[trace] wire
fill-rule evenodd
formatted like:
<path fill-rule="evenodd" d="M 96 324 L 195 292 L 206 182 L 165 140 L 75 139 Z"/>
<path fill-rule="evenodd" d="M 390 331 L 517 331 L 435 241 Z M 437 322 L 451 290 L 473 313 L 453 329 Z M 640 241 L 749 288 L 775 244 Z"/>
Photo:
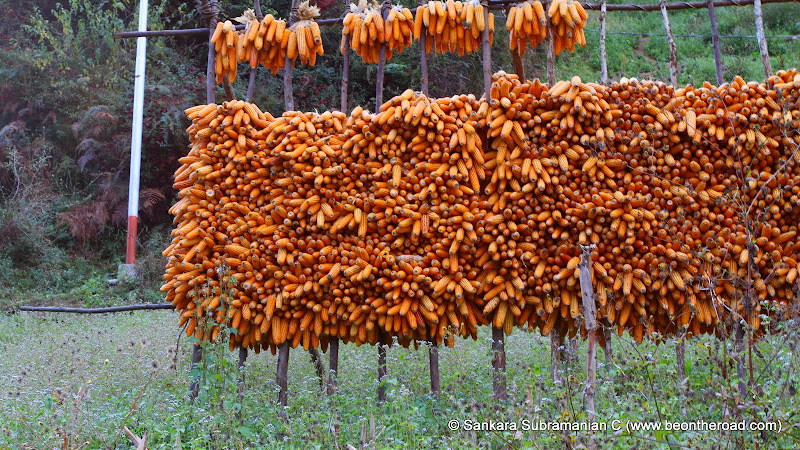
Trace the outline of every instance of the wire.
<path fill-rule="evenodd" d="M 652 33 L 630 32 L 620 32 L 606 31 L 606 34 L 628 35 L 643 36 L 659 36 L 666 37 L 666 33 Z M 765 39 L 800 39 L 800 35 L 766 35 Z M 711 35 L 701 34 L 673 34 L 674 37 L 693 38 L 711 38 Z M 723 39 L 746 38 L 756 39 L 756 35 L 719 35 L 719 38 Z M 599 33 L 599 30 L 591 29 L 584 29 L 585 32 Z"/>

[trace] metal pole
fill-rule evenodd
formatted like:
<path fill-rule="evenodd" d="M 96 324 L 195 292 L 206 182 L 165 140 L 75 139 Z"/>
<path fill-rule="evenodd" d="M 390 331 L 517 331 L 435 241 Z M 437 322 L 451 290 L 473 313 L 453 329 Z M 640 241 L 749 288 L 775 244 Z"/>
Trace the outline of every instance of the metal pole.
<path fill-rule="evenodd" d="M 125 264 L 127 273 L 132 273 L 135 262 L 136 240 L 138 220 L 140 177 L 142 130 L 145 72 L 146 54 L 146 37 L 138 37 L 135 67 L 134 96 L 131 147 L 131 155 L 129 185 L 128 218 L 126 254 Z M 140 0 L 138 31 L 146 31 L 147 25 L 148 0 Z"/>

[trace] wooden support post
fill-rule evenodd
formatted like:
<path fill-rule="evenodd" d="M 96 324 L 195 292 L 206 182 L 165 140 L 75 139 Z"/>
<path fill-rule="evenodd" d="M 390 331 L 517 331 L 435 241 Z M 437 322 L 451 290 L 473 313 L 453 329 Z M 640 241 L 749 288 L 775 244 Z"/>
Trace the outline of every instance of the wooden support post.
<path fill-rule="evenodd" d="M 491 50 L 489 24 L 489 13 L 488 0 L 481 0 L 484 12 L 484 29 L 482 33 L 482 58 L 484 84 L 485 100 L 490 101 L 490 95 L 492 80 Z"/>
<path fill-rule="evenodd" d="M 603 326 L 604 340 L 604 352 L 605 360 L 606 364 L 613 362 L 613 354 L 611 344 L 611 331 L 610 326 Z"/>
<path fill-rule="evenodd" d="M 492 357 L 493 379 L 493 396 L 495 400 L 504 400 L 507 398 L 506 379 L 505 373 L 506 367 L 506 356 L 504 346 L 504 331 L 502 327 L 492 327 Z"/>
<path fill-rule="evenodd" d="M 716 20 L 713 0 L 708 0 L 707 3 L 708 12 L 712 37 L 712 43 L 715 62 L 715 67 L 717 83 L 719 85 L 723 84 L 722 66 L 722 62 L 718 29 Z"/>
<path fill-rule="evenodd" d="M 663 24 L 666 32 L 669 48 L 669 56 L 670 60 L 669 64 L 670 72 L 670 81 L 673 87 L 677 88 L 678 65 L 677 60 L 677 51 L 666 8 L 665 0 L 659 0 L 659 3 L 661 11 Z"/>
<path fill-rule="evenodd" d="M 607 65 L 606 42 L 606 15 L 607 5 L 606 0 L 602 0 L 599 19 L 600 23 L 599 30 L 600 39 L 599 44 L 601 74 L 601 83 L 605 84 L 608 83 L 608 70 Z"/>
<path fill-rule="evenodd" d="M 202 359 L 202 350 L 199 345 L 199 343 L 194 343 L 193 348 L 191 366 L 192 373 Z M 190 402 L 193 402 L 197 396 L 199 392 L 199 384 L 198 377 L 195 376 L 190 386 L 190 392 L 189 394 Z"/>
<path fill-rule="evenodd" d="M 327 395 L 332 395 L 335 393 L 337 385 L 338 369 L 338 362 L 339 342 L 339 338 L 331 338 L 329 345 L 329 374 L 327 390 Z"/>
<path fill-rule="evenodd" d="M 386 349 L 383 342 L 385 337 L 384 333 L 379 333 L 378 348 L 378 360 L 377 379 L 378 383 L 377 394 L 378 403 L 383 403 L 386 399 L 386 388 L 384 382 L 387 374 L 386 357 Z"/>
<path fill-rule="evenodd" d="M 555 61 L 556 57 L 555 55 L 554 36 L 555 34 L 552 23 L 549 17 L 547 19 L 547 33 L 546 44 L 547 66 L 547 78 L 549 86 L 554 86 L 556 82 L 555 67 Z M 550 2 L 548 2 L 544 7 L 547 12 Z"/>
<path fill-rule="evenodd" d="M 552 379 L 554 383 L 558 383 L 562 382 L 560 373 L 561 369 L 561 347 L 564 341 L 564 337 L 561 332 L 561 330 L 554 327 L 554 328 L 550 333 L 551 359 L 551 365 Z"/>
<path fill-rule="evenodd" d="M 276 380 L 279 390 L 277 399 L 279 404 L 284 407 L 288 405 L 288 374 L 289 348 L 289 341 L 284 341 L 279 347 L 278 352 L 278 356 L 276 376 Z M 283 411 L 282 415 L 286 413 Z"/>
<path fill-rule="evenodd" d="M 515 50 L 510 50 L 513 65 L 515 74 L 518 75 L 519 79 L 523 81 L 525 80 L 524 69 L 524 65 L 521 57 L 520 50 L 520 46 Z M 511 8 L 510 4 L 505 10 L 507 17 Z"/>
<path fill-rule="evenodd" d="M 207 61 L 207 81 L 206 85 L 207 97 L 207 101 L 209 104 L 215 102 L 215 86 L 216 82 L 215 63 L 215 47 L 210 41 L 218 21 L 218 17 L 217 0 L 204 0 L 201 5 L 203 10 L 208 9 L 212 14 L 209 18 L 209 45 Z"/>
<path fill-rule="evenodd" d="M 326 373 L 322 359 L 319 349 L 315 347 L 312 347 L 308 350 L 313 367 L 314 366 L 319 382 L 320 390 L 325 392 L 325 373 Z"/>
<path fill-rule="evenodd" d="M 427 97 L 429 94 L 428 85 L 429 81 L 428 76 L 428 66 L 426 50 L 427 40 L 427 30 L 423 29 L 420 35 L 419 43 L 420 53 L 421 88 L 421 92 Z M 418 0 L 418 8 L 423 4 L 423 0 Z"/>
<path fill-rule="evenodd" d="M 770 78 L 773 74 L 764 30 L 761 0 L 754 0 L 754 10 L 756 31 L 756 35 L 759 47 L 759 50 L 765 74 L 765 78 Z"/>
<path fill-rule="evenodd" d="M 350 34 L 344 36 L 344 45 L 343 62 L 341 88 L 341 100 L 340 111 L 347 114 L 348 110 L 348 99 L 349 77 L 349 62 L 351 49 L 350 48 Z"/>
<path fill-rule="evenodd" d="M 685 364 L 685 331 L 678 339 L 676 343 L 676 361 L 678 381 L 678 390 L 681 416 L 686 418 L 686 405 L 685 388 L 687 380 L 686 381 Z"/>
<path fill-rule="evenodd" d="M 375 108 L 375 112 L 379 112 L 383 101 L 384 69 L 385 69 L 386 53 L 387 49 L 385 43 L 381 44 L 376 79 L 376 93 L 375 100 L 376 104 Z M 381 7 L 381 14 L 384 21 L 386 21 L 391 4 L 389 0 L 384 0 Z"/>
<path fill-rule="evenodd" d="M 431 342 L 429 350 L 429 363 L 430 375 L 431 393 L 438 399 L 441 394 L 440 384 L 439 363 L 438 345 L 434 342 Z"/>
<path fill-rule="evenodd" d="M 251 67 L 250 70 L 248 85 L 246 93 L 245 102 L 251 102 L 253 93 L 254 85 L 256 80 L 257 70 L 258 65 L 255 67 Z M 260 0 L 254 0 L 254 12 L 259 23 L 263 18 L 263 16 L 260 5 Z"/>
<path fill-rule="evenodd" d="M 237 391 L 239 396 L 240 404 L 243 404 L 245 376 L 244 371 L 244 366 L 248 356 L 248 347 L 239 347 L 239 355 L 237 366 L 240 374 L 238 382 Z M 241 408 L 237 413 L 237 417 L 241 417 Z"/>
<path fill-rule="evenodd" d="M 591 274 L 592 256 L 595 246 L 591 245 L 586 246 L 582 245 L 580 247 L 582 252 L 579 269 L 579 275 L 583 312 L 587 334 L 587 379 L 584 394 L 584 401 L 589 422 L 593 422 L 596 420 L 595 397 L 596 371 L 597 366 L 596 353 L 596 329 L 597 329 L 595 300 Z"/>
<path fill-rule="evenodd" d="M 284 99 L 285 110 L 289 111 L 295 109 L 293 95 L 292 72 L 292 61 L 289 59 L 287 54 L 285 61 L 284 72 L 283 77 Z M 294 24 L 297 14 L 298 0 L 292 0 L 289 21 L 287 24 L 287 28 Z"/>
<path fill-rule="evenodd" d="M 737 383 L 741 402 L 745 401 L 747 394 L 747 385 L 745 381 L 746 379 L 744 364 L 744 332 L 743 319 L 737 318 L 737 322 L 735 326 L 735 350 L 736 370 L 738 379 L 738 383 Z"/>

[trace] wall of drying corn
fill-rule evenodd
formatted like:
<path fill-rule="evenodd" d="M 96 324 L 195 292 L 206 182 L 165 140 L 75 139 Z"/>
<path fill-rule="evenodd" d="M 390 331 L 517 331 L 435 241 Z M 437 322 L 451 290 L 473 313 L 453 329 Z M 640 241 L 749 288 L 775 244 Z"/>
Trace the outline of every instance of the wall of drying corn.
<path fill-rule="evenodd" d="M 217 338 L 222 324 L 232 329 L 231 346 L 266 348 L 288 341 L 294 346 L 326 346 L 330 336 L 358 344 L 396 337 L 406 346 L 415 339 L 451 343 L 454 335 L 475 337 L 478 326 L 539 328 L 544 334 L 555 327 L 574 334 L 582 325 L 578 276 L 579 244 L 595 244 L 592 272 L 599 321 L 631 332 L 638 341 L 650 332 L 671 333 L 686 325 L 690 334 L 708 333 L 740 316 L 759 330 L 762 314 L 787 315 L 798 302 L 797 229 L 800 218 L 800 73 L 782 70 L 764 84 L 740 80 L 720 86 L 673 88 L 662 83 L 625 80 L 606 86 L 571 79 L 550 87 L 500 72 L 495 75 L 489 102 L 467 95 L 432 100 L 410 90 L 386 102 L 376 114 L 357 108 L 350 114 L 287 112 L 277 119 L 242 101 L 189 108 L 191 149 L 174 176 L 180 199 L 171 209 L 176 221 L 163 290 L 181 314 L 180 323 L 201 340 Z"/>

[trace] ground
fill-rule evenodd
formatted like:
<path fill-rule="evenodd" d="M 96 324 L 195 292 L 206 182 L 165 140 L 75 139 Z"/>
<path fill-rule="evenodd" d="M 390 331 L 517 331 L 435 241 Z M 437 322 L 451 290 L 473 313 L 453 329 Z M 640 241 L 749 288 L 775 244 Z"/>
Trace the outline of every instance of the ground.
<path fill-rule="evenodd" d="M 492 401 L 489 332 L 483 329 L 477 341 L 457 339 L 454 348 L 440 348 L 442 398 L 436 401 L 428 393 L 427 347 L 415 350 L 395 346 L 388 350 L 387 403 L 377 407 L 375 399 L 376 348 L 343 345 L 340 350 L 340 383 L 336 395 L 327 398 L 321 391 L 307 352 L 300 349 L 290 351 L 288 418 L 281 420 L 276 402 L 275 355 L 251 353 L 244 370 L 243 396 L 237 395 L 236 353 L 221 346 L 206 349 L 205 365 L 193 373 L 200 377 L 200 395 L 193 405 L 185 398 L 192 375 L 190 368 L 191 342 L 184 336 L 178 342 L 177 315 L 171 311 L 144 311 L 131 313 L 99 315 L 40 314 L 20 312 L 0 315 L 0 448 L 131 448 L 122 430 L 123 424 L 140 436 L 147 431 L 149 448 L 180 448 L 358 447 L 364 433 L 367 448 L 532 448 L 580 447 L 587 444 L 588 432 L 469 430 L 466 420 L 516 423 L 518 427 L 542 421 L 586 422 L 581 390 L 585 376 L 585 345 L 579 340 L 575 358 L 564 363 L 568 382 L 554 384 L 551 380 L 549 340 L 536 333 L 516 331 L 507 338 L 509 400 L 502 402 Z M 609 430 L 593 435 L 600 448 L 788 448 L 800 444 L 800 403 L 796 395 L 800 341 L 792 323 L 777 328 L 774 335 L 755 342 L 753 355 L 754 381 L 749 400 L 737 398 L 735 367 L 730 361 L 722 375 L 723 358 L 734 351 L 732 342 L 703 336 L 686 342 L 687 401 L 682 415 L 675 359 L 675 340 L 637 345 L 626 335 L 612 338 L 614 363 L 606 364 L 601 350 L 598 359 L 597 415 Z M 613 420 L 664 423 L 668 421 L 782 421 L 782 432 L 662 431 L 612 431 Z M 457 431 L 449 429 L 450 420 L 459 420 Z"/>

